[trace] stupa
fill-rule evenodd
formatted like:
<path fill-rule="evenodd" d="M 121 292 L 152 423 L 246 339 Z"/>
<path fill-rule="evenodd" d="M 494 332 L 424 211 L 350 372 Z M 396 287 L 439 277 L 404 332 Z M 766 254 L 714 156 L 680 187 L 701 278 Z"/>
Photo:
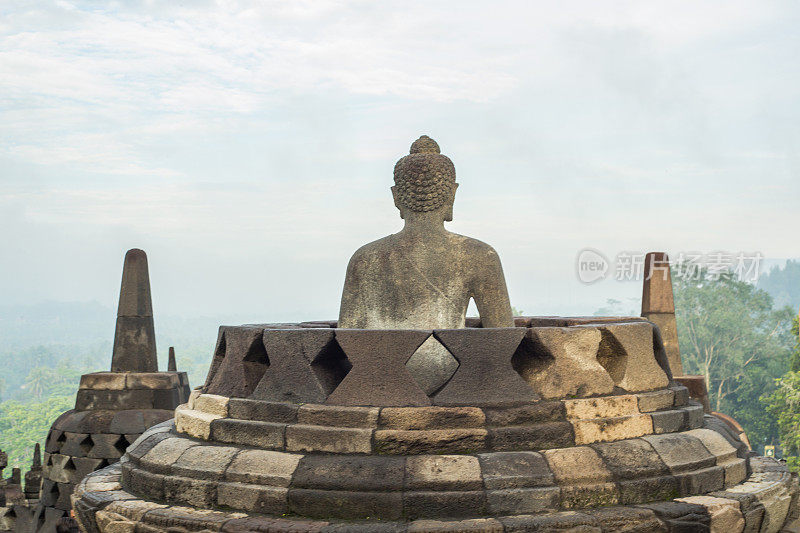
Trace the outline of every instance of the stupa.
<path fill-rule="evenodd" d="M 543 531 L 610 532 L 780 531 L 793 516 L 798 491 L 796 479 L 777 461 L 752 456 L 725 424 L 705 413 L 674 380 L 658 326 L 641 318 L 512 317 L 499 259 L 489 245 L 444 231 L 443 224 L 451 215 L 456 184 L 454 167 L 430 138 L 422 137 L 395 167 L 395 202 L 405 220 L 405 230 L 358 250 L 348 268 L 339 321 L 221 327 L 206 382 L 165 422 L 145 431 L 118 462 L 86 477 L 72 494 L 76 518 L 85 532 L 143 531 L 304 532 L 499 532 Z M 475 298 L 481 320 L 464 319 L 468 299 Z"/>
<path fill-rule="evenodd" d="M 175 407 L 187 401 L 190 391 L 186 372 L 158 371 L 148 266 L 145 251 L 133 248 L 125 254 L 111 367 L 111 371 L 86 374 L 81 377 L 75 408 L 62 414 L 53 423 L 47 437 L 45 448 L 40 503 L 50 515 L 70 513 L 71 505 L 70 497 L 76 484 L 89 473 L 117 462 L 129 446 L 148 428 L 173 417 Z"/>

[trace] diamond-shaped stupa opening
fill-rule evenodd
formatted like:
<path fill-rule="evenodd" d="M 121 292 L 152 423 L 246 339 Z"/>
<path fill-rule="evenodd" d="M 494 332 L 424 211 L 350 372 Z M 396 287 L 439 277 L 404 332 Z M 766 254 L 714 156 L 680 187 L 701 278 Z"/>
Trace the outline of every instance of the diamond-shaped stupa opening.
<path fill-rule="evenodd" d="M 406 368 L 414 379 L 429 396 L 441 389 L 450 379 L 459 367 L 459 362 L 432 334 L 415 352 L 406 363 Z"/>
<path fill-rule="evenodd" d="M 352 364 L 344 352 L 336 341 L 332 339 L 313 360 L 311 364 L 311 368 L 325 391 L 328 395 L 333 392 L 344 379 L 351 369 Z"/>

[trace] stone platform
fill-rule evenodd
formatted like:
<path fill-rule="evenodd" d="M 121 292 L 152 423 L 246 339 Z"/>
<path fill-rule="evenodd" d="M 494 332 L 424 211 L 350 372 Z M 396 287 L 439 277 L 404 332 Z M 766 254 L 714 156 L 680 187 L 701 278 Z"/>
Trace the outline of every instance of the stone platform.
<path fill-rule="evenodd" d="M 709 531 L 780 531 L 797 496 L 797 482 L 778 462 L 752 457 L 728 426 L 689 400 L 687 388 L 673 384 L 658 330 L 649 322 L 639 320 L 519 318 L 517 328 L 441 330 L 352 330 L 331 328 L 327 323 L 222 327 L 207 382 L 176 410 L 175 419 L 149 429 L 132 445 L 119 463 L 88 476 L 72 496 L 76 517 L 86 531 L 491 531 Z M 447 349 L 459 364 L 447 383 L 432 394 L 425 394 L 404 364 L 431 335 Z"/>

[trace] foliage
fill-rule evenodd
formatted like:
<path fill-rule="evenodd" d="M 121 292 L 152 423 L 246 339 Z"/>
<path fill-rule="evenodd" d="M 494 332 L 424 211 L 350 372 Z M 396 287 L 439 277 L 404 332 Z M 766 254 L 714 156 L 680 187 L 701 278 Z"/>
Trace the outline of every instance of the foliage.
<path fill-rule="evenodd" d="M 26 403 L 15 400 L 10 400 L 0 403 L 0 448 L 8 454 L 9 474 L 12 467 L 21 467 L 23 471 L 28 469 L 32 459 L 34 444 L 38 442 L 44 449 L 44 444 L 47 433 L 52 423 L 61 413 L 72 408 L 75 400 L 73 390 L 72 394 L 52 396 L 43 401 Z"/>
<path fill-rule="evenodd" d="M 790 467 L 796 471 L 800 465 L 800 339 L 798 335 L 798 318 L 795 316 L 792 332 L 796 341 L 791 357 L 791 370 L 776 381 L 775 391 L 762 395 L 761 400 L 771 418 L 775 419 L 779 429 L 781 450 Z"/>
<path fill-rule="evenodd" d="M 754 446 L 778 441 L 778 422 L 772 417 L 764 417 L 763 407 L 759 400 L 762 394 L 771 394 L 776 388 L 775 379 L 784 373 L 790 361 L 792 343 L 791 328 L 793 314 L 789 308 L 774 309 L 771 296 L 766 292 L 726 274 L 711 278 L 702 271 L 696 279 L 678 276 L 674 285 L 676 316 L 678 325 L 679 341 L 685 373 L 705 375 L 712 409 L 732 416 L 742 424 Z"/>

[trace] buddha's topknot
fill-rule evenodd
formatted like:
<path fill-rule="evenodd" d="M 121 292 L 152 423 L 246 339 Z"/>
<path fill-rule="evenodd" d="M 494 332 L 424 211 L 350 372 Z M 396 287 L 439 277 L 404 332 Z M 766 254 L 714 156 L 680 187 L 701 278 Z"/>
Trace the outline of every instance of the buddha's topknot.
<path fill-rule="evenodd" d="M 451 160 L 440 153 L 440 149 L 437 142 L 424 134 L 411 145 L 410 154 L 400 159 L 394 167 L 394 177 L 399 203 L 412 211 L 423 212 L 436 210 L 452 198 L 452 194 L 455 187 L 455 169 Z"/>

